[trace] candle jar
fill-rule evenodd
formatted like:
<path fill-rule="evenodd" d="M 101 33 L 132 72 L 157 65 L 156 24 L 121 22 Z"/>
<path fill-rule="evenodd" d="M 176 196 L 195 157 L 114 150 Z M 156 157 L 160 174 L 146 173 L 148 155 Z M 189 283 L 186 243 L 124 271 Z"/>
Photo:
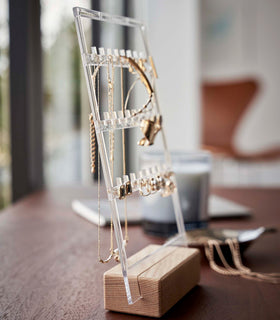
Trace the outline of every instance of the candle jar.
<path fill-rule="evenodd" d="M 206 228 L 208 219 L 208 206 L 209 186 L 211 163 L 211 155 L 207 152 L 200 151 L 195 153 L 187 152 L 171 152 L 172 168 L 175 174 L 182 212 L 186 230 L 201 228 Z M 177 228 L 175 220 L 175 215 L 172 200 L 172 196 L 165 197 L 161 197 L 160 191 L 145 197 L 141 197 L 141 209 L 143 220 L 143 227 L 146 233 L 162 236 L 169 236 L 177 232 Z M 164 156 L 163 152 L 154 151 L 142 153 L 140 159 L 141 169 L 146 169 L 154 166 L 163 163 Z"/>

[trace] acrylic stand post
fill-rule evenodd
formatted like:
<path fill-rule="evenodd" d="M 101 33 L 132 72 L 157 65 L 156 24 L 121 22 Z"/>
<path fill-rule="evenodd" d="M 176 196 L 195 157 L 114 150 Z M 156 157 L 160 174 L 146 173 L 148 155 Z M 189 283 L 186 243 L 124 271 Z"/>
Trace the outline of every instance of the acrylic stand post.
<path fill-rule="evenodd" d="M 165 155 L 165 164 L 152 167 L 136 174 L 132 173 L 117 179 L 115 186 L 110 168 L 104 135 L 107 131 L 140 127 L 142 120 L 161 114 L 155 87 L 156 74 L 153 62 L 149 50 L 144 25 L 139 21 L 126 17 L 117 16 L 78 7 L 73 8 L 80 49 L 86 80 L 90 104 L 94 122 L 103 172 L 112 214 L 114 229 L 120 260 L 120 264 L 105 273 L 104 279 L 105 297 L 105 308 L 110 310 L 154 316 L 160 316 L 165 312 L 199 281 L 199 262 L 197 250 L 176 247 L 176 243 L 185 243 L 185 229 L 177 189 L 172 193 L 172 197 L 178 232 L 177 236 L 171 241 L 161 246 L 149 246 L 128 259 L 126 253 L 119 216 L 117 201 L 120 187 L 128 181 L 130 181 L 133 193 L 138 192 L 141 185 L 141 179 L 155 178 L 160 174 L 171 172 L 171 160 L 167 146 L 163 127 L 159 132 L 162 138 Z M 146 58 L 146 66 L 153 88 L 154 93 L 151 103 L 152 107 L 139 114 L 134 115 L 135 110 L 127 110 L 124 117 L 122 112 L 105 112 L 102 120 L 99 110 L 95 85 L 92 80 L 94 67 L 103 67 L 112 62 L 115 68 L 128 68 L 127 58 L 136 59 L 140 56 Z M 95 20 L 138 29 L 141 35 L 139 41 L 143 42 L 145 54 L 130 50 L 108 49 L 92 47 L 88 51 L 83 23 L 83 19 Z M 148 283 L 147 293 L 154 287 L 152 296 L 145 294 L 145 283 Z M 165 290 L 160 290 L 158 286 L 165 286 Z M 174 175 L 170 179 L 176 184 Z M 174 291 L 170 298 L 170 290 Z"/>

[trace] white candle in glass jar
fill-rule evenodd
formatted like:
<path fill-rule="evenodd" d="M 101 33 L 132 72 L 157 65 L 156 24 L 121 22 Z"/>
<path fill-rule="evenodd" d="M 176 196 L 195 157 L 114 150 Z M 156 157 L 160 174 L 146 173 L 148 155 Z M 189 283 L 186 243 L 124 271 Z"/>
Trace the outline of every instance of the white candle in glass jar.
<path fill-rule="evenodd" d="M 199 153 L 172 153 L 172 168 L 175 173 L 177 186 L 180 200 L 181 207 L 185 223 L 190 223 L 208 220 L 208 204 L 209 188 L 210 166 L 210 154 L 203 152 Z M 141 198 L 141 204 L 143 220 L 158 223 L 175 223 L 175 215 L 171 196 L 165 198 L 161 197 L 160 192 Z M 145 153 L 141 159 L 142 167 L 148 167 L 155 164 L 157 159 L 161 162 L 164 154 L 156 153 L 149 154 Z"/>

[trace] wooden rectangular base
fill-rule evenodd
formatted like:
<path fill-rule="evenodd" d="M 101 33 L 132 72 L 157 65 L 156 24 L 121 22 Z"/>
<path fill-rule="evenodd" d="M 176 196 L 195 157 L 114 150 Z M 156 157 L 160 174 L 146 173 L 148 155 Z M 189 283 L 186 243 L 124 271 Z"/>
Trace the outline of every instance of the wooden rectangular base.
<path fill-rule="evenodd" d="M 104 301 L 105 309 L 115 311 L 154 317 L 160 317 L 166 312 L 200 281 L 200 255 L 197 249 L 167 246 L 163 248 L 159 251 L 132 268 L 129 272 L 129 281 L 133 297 L 142 297 L 132 305 L 128 304 L 120 265 L 115 266 L 104 274 Z M 128 259 L 128 263 L 132 264 L 139 260 L 161 246 L 151 244 Z"/>

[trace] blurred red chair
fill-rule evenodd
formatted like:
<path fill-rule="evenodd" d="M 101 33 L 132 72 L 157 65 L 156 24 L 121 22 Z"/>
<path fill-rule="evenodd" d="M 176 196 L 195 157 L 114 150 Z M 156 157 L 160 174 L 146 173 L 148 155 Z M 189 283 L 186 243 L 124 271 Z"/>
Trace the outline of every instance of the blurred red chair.
<path fill-rule="evenodd" d="M 264 150 L 254 154 L 250 153 L 247 154 L 237 151 L 233 144 L 233 138 L 239 122 L 247 109 L 251 106 L 252 99 L 257 95 L 260 86 L 256 80 L 252 79 L 249 79 L 236 82 L 220 83 L 211 84 L 205 83 L 202 87 L 202 113 L 203 117 L 202 132 L 202 147 L 212 152 L 214 156 L 219 156 L 228 157 L 240 160 L 258 161 L 259 160 L 271 160 L 280 157 L 280 148 L 277 148 L 269 150 Z"/>

